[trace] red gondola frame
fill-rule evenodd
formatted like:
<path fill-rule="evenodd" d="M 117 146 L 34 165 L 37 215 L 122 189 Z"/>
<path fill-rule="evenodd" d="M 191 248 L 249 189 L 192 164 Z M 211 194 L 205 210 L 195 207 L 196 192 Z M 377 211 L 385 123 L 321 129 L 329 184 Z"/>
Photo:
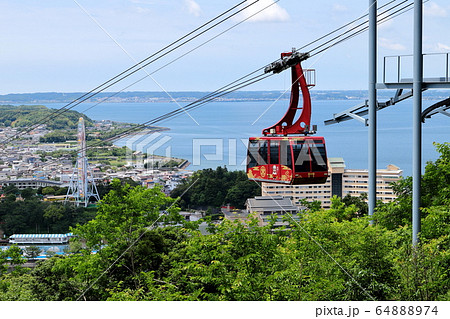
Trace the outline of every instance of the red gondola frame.
<path fill-rule="evenodd" d="M 282 183 L 291 184 L 312 184 L 325 183 L 328 176 L 328 169 L 324 137 L 307 136 L 312 133 L 310 124 L 311 116 L 311 101 L 308 87 L 313 86 L 307 83 L 303 70 L 299 62 L 291 67 L 292 80 L 290 104 L 288 110 L 281 120 L 274 125 L 263 130 L 263 137 L 251 137 L 249 140 L 247 171 L 248 178 L 257 181 Z M 284 164 L 280 148 L 284 140 L 289 142 Z M 271 155 L 271 143 L 278 141 L 278 156 Z M 303 154 L 296 154 L 302 156 L 295 156 L 294 145 L 304 145 L 299 148 Z M 303 108 L 298 108 L 300 88 L 303 96 Z M 267 148 L 265 159 L 261 161 L 261 149 Z M 251 141 L 258 141 L 257 153 L 256 155 Z M 298 119 L 294 121 L 296 113 L 299 109 L 303 110 Z M 282 53 L 282 59 L 291 55 L 293 53 Z M 309 163 L 309 167 L 303 164 L 307 158 Z M 262 145 L 258 145 L 262 141 L 264 141 Z M 296 134 L 298 136 L 287 136 Z M 296 142 L 303 142 L 299 144 Z"/>

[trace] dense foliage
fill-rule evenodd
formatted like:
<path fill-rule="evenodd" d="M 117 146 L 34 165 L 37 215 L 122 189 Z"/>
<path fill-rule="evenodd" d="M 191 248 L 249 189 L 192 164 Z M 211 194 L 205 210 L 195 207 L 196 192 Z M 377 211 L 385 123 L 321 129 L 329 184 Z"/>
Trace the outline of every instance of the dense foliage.
<path fill-rule="evenodd" d="M 93 126 L 92 120 L 78 112 L 70 110 L 61 114 L 56 117 L 52 117 L 52 114 L 56 111 L 41 105 L 24 105 L 18 106 L 4 105 L 0 105 L 0 126 L 24 127 L 34 125 L 38 120 L 46 119 L 47 128 L 52 129 L 65 129 L 69 128 L 73 129 L 77 128 L 79 118 L 82 117 L 85 119 L 85 126 Z"/>
<path fill-rule="evenodd" d="M 70 226 L 84 223 L 95 217 L 95 208 L 86 209 L 81 207 L 76 207 L 72 205 L 64 205 L 59 202 L 45 202 L 40 199 L 40 194 L 45 195 L 62 195 L 68 193 L 66 188 L 49 187 L 41 188 L 37 192 L 31 189 L 25 189 L 20 191 L 16 188 L 10 186 L 2 190 L 5 197 L 0 204 L 0 229 L 8 236 L 13 234 L 22 233 L 65 233 L 69 231 Z"/>
<path fill-rule="evenodd" d="M 249 181 L 244 171 L 228 171 L 227 168 L 217 167 L 216 170 L 211 169 L 207 169 L 196 171 L 189 179 L 185 180 L 172 192 L 171 196 L 175 198 L 183 195 L 180 200 L 180 205 L 183 209 L 203 207 L 204 208 L 212 207 L 216 208 L 227 204 L 239 208 L 243 208 L 245 204 L 246 199 L 255 196 L 261 195 L 261 191 L 259 185 L 253 181 Z"/>
<path fill-rule="evenodd" d="M 62 143 L 71 140 L 75 142 L 77 138 L 77 134 L 76 130 L 71 130 L 65 129 L 63 130 L 56 130 L 46 134 L 45 135 L 40 137 L 39 140 L 42 143 Z"/>
<path fill-rule="evenodd" d="M 91 163 L 97 161 L 102 163 L 106 165 L 111 165 L 111 162 L 118 161 L 125 162 L 127 156 L 132 153 L 126 146 L 122 147 L 113 146 L 109 145 L 97 145 L 100 143 L 95 142 L 96 146 L 87 149 L 87 156 L 90 160 Z M 61 149 L 63 150 L 59 150 L 50 152 L 40 151 L 36 153 L 40 155 L 42 161 L 46 161 L 46 157 L 49 156 L 60 159 L 64 158 L 67 159 L 71 159 L 74 164 L 77 156 L 77 151 L 75 150 Z M 53 138 L 47 139 L 48 135 L 53 136 L 50 134 L 48 134 L 41 138 L 41 142 L 49 141 Z M 67 136 L 63 136 L 62 139 L 71 136 L 68 132 Z"/>
<path fill-rule="evenodd" d="M 0 300 L 326 300 L 450 300 L 450 209 L 448 180 L 450 160 L 450 144 L 437 145 L 442 155 L 435 163 L 428 163 L 423 180 L 424 189 L 433 185 L 434 190 L 424 191 L 421 242 L 415 249 L 411 244 L 410 207 L 410 191 L 407 178 L 396 185 L 396 191 L 400 198 L 393 204 L 379 204 L 371 226 L 369 217 L 356 214 L 361 208 L 335 197 L 329 210 L 315 208 L 301 214 L 299 223 L 287 217 L 291 224 L 289 228 L 275 229 L 270 225 L 260 228 L 255 217 L 243 222 L 226 220 L 216 224 L 209 223 L 208 236 L 197 230 L 197 224 L 185 222 L 177 213 L 175 200 L 167 197 L 158 189 L 134 188 L 116 181 L 111 185 L 112 189 L 99 205 L 97 218 L 74 229 L 79 241 L 72 243 L 73 254 L 65 257 L 54 257 L 39 263 L 35 269 L 26 273 L 18 266 L 17 247 L 0 255 L 0 265 L 5 266 L 7 254 L 15 271 L 9 274 L 0 273 Z"/>

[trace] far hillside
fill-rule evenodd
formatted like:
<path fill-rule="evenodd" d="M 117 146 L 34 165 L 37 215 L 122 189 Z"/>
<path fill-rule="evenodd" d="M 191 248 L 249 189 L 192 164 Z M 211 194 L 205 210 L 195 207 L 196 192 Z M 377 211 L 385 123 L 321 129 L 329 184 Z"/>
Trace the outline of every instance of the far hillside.
<path fill-rule="evenodd" d="M 73 129 L 77 128 L 78 121 L 80 117 L 84 118 L 86 127 L 93 126 L 93 121 L 85 115 L 78 112 L 70 110 L 56 116 L 52 116 L 56 110 L 48 108 L 42 105 L 23 105 L 19 106 L 5 105 L 0 105 L 0 126 L 23 127 L 30 126 L 44 119 L 48 129 L 52 130 L 61 129 Z"/>

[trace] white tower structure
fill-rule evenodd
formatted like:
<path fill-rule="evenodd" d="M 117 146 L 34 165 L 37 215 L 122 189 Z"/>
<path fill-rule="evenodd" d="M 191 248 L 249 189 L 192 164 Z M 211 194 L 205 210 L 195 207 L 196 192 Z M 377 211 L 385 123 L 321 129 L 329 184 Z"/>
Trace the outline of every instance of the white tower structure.
<path fill-rule="evenodd" d="M 84 120 L 81 116 L 78 125 L 78 134 L 77 138 L 78 144 L 77 161 L 70 182 L 68 191 L 65 202 L 73 200 L 78 207 L 81 203 L 86 208 L 90 199 L 100 200 L 93 176 L 88 164 L 86 153 L 85 127 Z"/>

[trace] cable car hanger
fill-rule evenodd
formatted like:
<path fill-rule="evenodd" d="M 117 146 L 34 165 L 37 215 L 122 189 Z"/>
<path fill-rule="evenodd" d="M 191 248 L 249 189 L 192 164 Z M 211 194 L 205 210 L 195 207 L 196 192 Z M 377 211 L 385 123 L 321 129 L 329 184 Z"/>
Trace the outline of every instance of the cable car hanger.
<path fill-rule="evenodd" d="M 293 48 L 292 52 L 285 53 L 281 53 L 281 60 L 272 63 L 264 69 L 265 74 L 272 72 L 275 74 L 279 73 L 291 67 L 292 78 L 291 95 L 289 107 L 283 118 L 274 125 L 263 130 L 262 132 L 264 136 L 273 135 L 282 135 L 303 134 L 305 135 L 314 134 L 316 130 L 315 126 L 311 129 L 311 99 L 308 87 L 315 85 L 312 83 L 307 83 L 304 71 L 301 65 L 301 62 L 309 58 L 309 53 L 302 53 L 298 52 Z M 299 85 L 301 90 L 303 98 L 303 108 L 298 108 L 299 99 Z M 296 112 L 301 109 L 302 111 L 300 117 L 294 122 Z M 310 72 L 314 70 L 306 70 Z"/>
<path fill-rule="evenodd" d="M 281 59 L 265 67 L 265 73 L 279 73 L 291 67 L 292 81 L 290 102 L 286 114 L 274 125 L 264 129 L 261 137 L 250 137 L 249 141 L 247 161 L 247 175 L 250 180 L 272 183 L 281 183 L 294 185 L 309 184 L 318 184 L 325 183 L 329 175 L 326 152 L 325 141 L 323 137 L 307 136 L 315 133 L 316 127 L 311 130 L 311 102 L 309 87 L 316 85 L 308 82 L 300 63 L 309 57 L 309 53 L 299 53 L 294 49 L 290 52 L 281 54 Z M 303 107 L 298 107 L 300 90 L 303 97 Z M 299 118 L 295 120 L 297 110 L 302 110 Z M 315 71 L 312 70 L 304 70 L 311 73 Z"/>

